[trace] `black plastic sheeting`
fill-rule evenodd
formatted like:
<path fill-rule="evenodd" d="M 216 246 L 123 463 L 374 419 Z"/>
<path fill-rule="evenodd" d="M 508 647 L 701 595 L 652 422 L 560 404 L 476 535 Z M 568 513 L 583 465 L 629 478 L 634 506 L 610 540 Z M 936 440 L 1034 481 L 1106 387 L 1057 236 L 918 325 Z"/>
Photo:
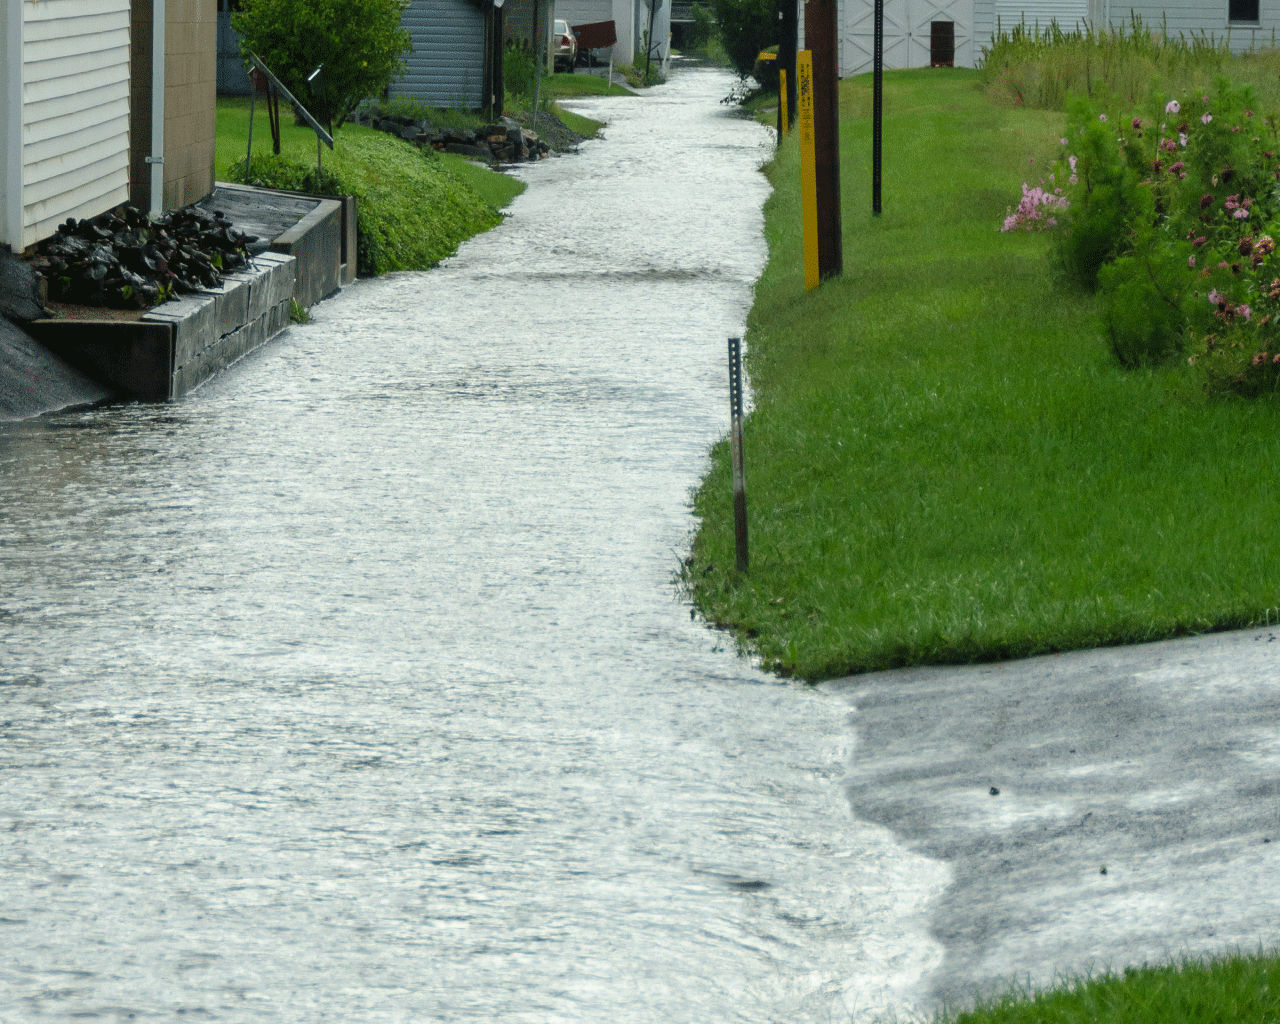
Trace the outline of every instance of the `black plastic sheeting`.
<path fill-rule="evenodd" d="M 66 408 L 95 404 L 113 397 L 112 392 L 64 362 L 5 318 L 0 317 L 0 421 L 19 420 Z"/>

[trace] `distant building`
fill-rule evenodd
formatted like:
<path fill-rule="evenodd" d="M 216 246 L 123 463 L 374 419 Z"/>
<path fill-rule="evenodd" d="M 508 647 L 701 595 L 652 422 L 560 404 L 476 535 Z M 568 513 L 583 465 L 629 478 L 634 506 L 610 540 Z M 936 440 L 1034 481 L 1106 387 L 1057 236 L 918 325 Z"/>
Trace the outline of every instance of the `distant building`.
<path fill-rule="evenodd" d="M 998 29 L 1008 30 L 1021 23 L 1032 29 L 1047 29 L 1053 22 L 1066 31 L 1087 25 L 1127 27 L 1135 14 L 1149 27 L 1176 35 L 1204 34 L 1219 39 L 1229 39 L 1234 51 L 1273 45 L 1280 25 L 1280 8 L 1263 11 L 1261 0 L 1178 0 L 1164 3 L 1148 3 L 1131 0 L 885 0 L 883 38 L 885 68 L 908 68 L 935 65 L 976 66 Z M 839 70 L 842 77 L 866 72 L 872 67 L 874 0 L 841 0 L 839 19 Z"/>
<path fill-rule="evenodd" d="M 556 0 L 555 17 L 566 20 L 572 26 L 612 20 L 615 24 L 617 42 L 613 50 L 613 59 L 618 63 L 631 63 L 645 58 L 645 36 L 648 31 L 650 10 L 648 0 Z M 659 61 L 668 54 L 671 25 L 671 0 L 652 0 L 655 5 L 652 38 L 650 42 L 652 60 Z"/>
<path fill-rule="evenodd" d="M 126 201 L 157 211 L 194 202 L 213 190 L 215 142 L 214 0 L 54 0 L 8 2 L 3 4 L 0 27 L 0 244 L 19 251 L 52 234 L 67 217 L 92 217 Z"/>
<path fill-rule="evenodd" d="M 412 49 L 406 58 L 406 70 L 390 84 L 389 92 L 392 97 L 403 96 L 437 108 L 459 107 L 476 109 L 484 105 L 486 62 L 489 56 L 486 40 L 493 17 L 492 0 L 410 0 L 400 23 L 410 34 Z"/>

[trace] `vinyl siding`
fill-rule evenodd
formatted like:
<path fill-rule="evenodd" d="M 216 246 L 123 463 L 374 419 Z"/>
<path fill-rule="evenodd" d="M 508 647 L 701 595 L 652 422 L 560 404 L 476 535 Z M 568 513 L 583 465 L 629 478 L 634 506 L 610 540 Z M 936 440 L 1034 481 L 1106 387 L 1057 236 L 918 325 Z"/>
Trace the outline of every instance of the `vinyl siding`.
<path fill-rule="evenodd" d="M 1131 12 L 1142 18 L 1147 25 L 1156 29 L 1165 28 L 1170 36 L 1206 34 L 1219 39 L 1229 38 L 1232 49 L 1238 52 L 1255 47 L 1269 47 L 1280 38 L 1280 3 L 1275 0 L 1260 0 L 1260 23 L 1256 26 L 1227 24 L 1228 0 L 1173 0 L 1163 3 L 1144 2 L 1140 0 L 1093 0 L 1103 13 L 1100 20 L 1119 26 L 1127 25 Z"/>
<path fill-rule="evenodd" d="M 23 4 L 22 79 L 22 247 L 49 236 L 66 217 L 91 217 L 128 199 L 130 10 L 128 0 L 43 0 L 38 4 Z"/>
<path fill-rule="evenodd" d="M 1022 22 L 1029 29 L 1047 30 L 1055 21 L 1059 28 L 1069 31 L 1085 25 L 1089 19 L 1088 0 L 994 0 L 993 13 L 996 24 L 1000 30 L 1008 31 Z"/>
<path fill-rule="evenodd" d="M 402 18 L 402 25 L 410 33 L 412 48 L 404 74 L 390 86 L 392 96 L 405 96 L 436 107 L 460 106 L 474 109 L 480 105 L 483 89 L 484 45 L 485 27 L 482 12 L 467 0 L 412 0 Z"/>

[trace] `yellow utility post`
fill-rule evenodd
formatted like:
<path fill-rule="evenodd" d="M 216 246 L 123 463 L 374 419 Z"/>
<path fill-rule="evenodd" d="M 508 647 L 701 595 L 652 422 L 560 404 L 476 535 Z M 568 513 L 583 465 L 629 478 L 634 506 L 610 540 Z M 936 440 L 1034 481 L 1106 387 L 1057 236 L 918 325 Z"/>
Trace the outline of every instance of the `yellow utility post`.
<path fill-rule="evenodd" d="M 808 50 L 797 51 L 797 91 L 798 119 L 800 130 L 802 216 L 806 291 L 814 289 L 820 283 L 819 268 L 817 201 L 812 53 Z"/>

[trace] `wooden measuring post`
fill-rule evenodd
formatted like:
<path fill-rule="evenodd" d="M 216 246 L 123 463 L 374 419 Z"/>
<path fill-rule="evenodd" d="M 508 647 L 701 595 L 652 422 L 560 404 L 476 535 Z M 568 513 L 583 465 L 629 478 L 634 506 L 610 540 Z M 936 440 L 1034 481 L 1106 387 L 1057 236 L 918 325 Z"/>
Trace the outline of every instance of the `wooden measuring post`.
<path fill-rule="evenodd" d="M 820 282 L 819 266 L 816 169 L 814 126 L 812 56 L 809 50 L 802 50 L 797 53 L 798 86 L 797 90 L 798 120 L 800 134 L 802 218 L 805 279 L 805 291 L 816 288 Z"/>
<path fill-rule="evenodd" d="M 839 164 L 838 66 L 837 57 L 837 0 L 808 0 L 805 4 L 805 39 L 812 56 L 815 156 L 817 183 L 819 270 L 822 279 L 841 275 L 843 270 L 841 208 Z"/>
<path fill-rule="evenodd" d="M 735 530 L 736 564 L 738 572 L 746 574 L 749 566 L 743 439 L 743 411 L 740 338 L 733 337 L 728 339 L 731 421 L 732 480 Z"/>

